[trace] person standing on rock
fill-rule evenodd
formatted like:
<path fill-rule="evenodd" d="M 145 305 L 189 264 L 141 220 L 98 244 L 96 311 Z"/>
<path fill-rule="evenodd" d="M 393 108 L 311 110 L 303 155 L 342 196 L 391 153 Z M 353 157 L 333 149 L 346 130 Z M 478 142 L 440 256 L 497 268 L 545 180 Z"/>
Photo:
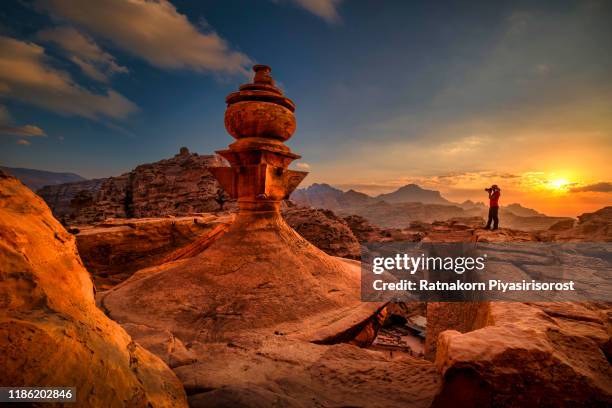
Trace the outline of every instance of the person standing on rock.
<path fill-rule="evenodd" d="M 498 214 L 499 212 L 499 200 L 501 192 L 500 188 L 495 184 L 488 188 L 484 190 L 488 192 L 490 203 L 489 207 L 488 220 L 485 229 L 490 229 L 492 222 L 493 226 L 492 230 L 498 230 L 499 220 Z"/>

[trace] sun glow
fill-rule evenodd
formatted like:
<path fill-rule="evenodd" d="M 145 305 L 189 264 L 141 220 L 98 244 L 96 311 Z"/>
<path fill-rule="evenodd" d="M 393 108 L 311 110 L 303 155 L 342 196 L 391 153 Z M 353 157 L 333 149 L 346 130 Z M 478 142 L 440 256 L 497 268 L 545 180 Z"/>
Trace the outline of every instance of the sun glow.
<path fill-rule="evenodd" d="M 563 178 L 557 178 L 559 179 L 550 180 L 548 183 L 547 187 L 553 191 L 564 192 L 568 190 L 571 184 L 567 179 Z"/>

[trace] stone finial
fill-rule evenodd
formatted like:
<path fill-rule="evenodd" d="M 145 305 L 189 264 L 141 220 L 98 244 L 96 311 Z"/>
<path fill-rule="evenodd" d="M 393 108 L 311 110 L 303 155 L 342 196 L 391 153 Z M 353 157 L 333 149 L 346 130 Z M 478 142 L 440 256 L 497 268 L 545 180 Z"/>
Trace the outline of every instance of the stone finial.
<path fill-rule="evenodd" d="M 288 98 L 284 96 L 281 90 L 276 87 L 270 74 L 271 70 L 267 65 L 256 65 L 252 68 L 255 72 L 254 82 L 240 86 L 239 91 L 229 94 L 226 99 L 227 107 L 225 115 L 225 126 L 229 134 L 238 139 L 250 137 L 256 137 L 284 141 L 288 140 L 296 130 L 296 122 L 294 114 L 295 104 Z"/>
<path fill-rule="evenodd" d="M 270 73 L 270 67 L 256 64 L 253 68 L 255 74 L 253 82 L 240 86 L 238 91 L 232 93 L 226 97 L 227 108 L 225 114 L 225 125 L 227 130 L 237 141 L 231 144 L 228 150 L 216 152 L 227 159 L 231 167 L 210 169 L 226 192 L 232 197 L 238 199 L 240 210 L 257 211 L 278 211 L 281 201 L 289 195 L 308 173 L 288 169 L 289 163 L 301 157 L 293 153 L 283 142 L 289 139 L 296 129 L 295 104 L 276 87 Z"/>
<path fill-rule="evenodd" d="M 273 79 L 270 74 L 271 70 L 270 66 L 262 65 L 253 65 L 253 69 L 255 73 L 254 81 L 253 82 L 257 84 L 267 84 L 275 87 L 275 83 Z"/>

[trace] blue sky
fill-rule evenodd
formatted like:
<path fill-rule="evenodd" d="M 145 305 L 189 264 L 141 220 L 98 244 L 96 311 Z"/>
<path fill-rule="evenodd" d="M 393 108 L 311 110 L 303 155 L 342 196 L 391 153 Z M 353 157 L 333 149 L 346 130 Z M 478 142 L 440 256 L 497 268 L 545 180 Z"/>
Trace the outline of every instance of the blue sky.
<path fill-rule="evenodd" d="M 519 201 L 525 191 L 547 191 L 548 207 L 559 213 L 570 205 L 551 186 L 563 185 L 562 191 L 579 208 L 594 207 L 610 201 L 609 193 L 589 190 L 588 186 L 609 182 L 612 143 L 612 3 L 608 1 L 443 2 L 330 0 L 119 1 L 38 0 L 2 2 L 0 19 L 0 163 L 9 166 L 75 172 L 89 178 L 117 175 L 143 163 L 175 155 L 181 145 L 203 154 L 223 148 L 232 141 L 223 128 L 224 97 L 247 80 L 252 63 L 272 65 L 273 76 L 297 105 L 298 130 L 289 144 L 311 169 L 305 184 L 324 181 L 346 188 L 354 187 L 372 193 L 388 191 L 408 182 L 417 182 L 457 199 L 472 197 L 482 184 L 501 180 Z"/>

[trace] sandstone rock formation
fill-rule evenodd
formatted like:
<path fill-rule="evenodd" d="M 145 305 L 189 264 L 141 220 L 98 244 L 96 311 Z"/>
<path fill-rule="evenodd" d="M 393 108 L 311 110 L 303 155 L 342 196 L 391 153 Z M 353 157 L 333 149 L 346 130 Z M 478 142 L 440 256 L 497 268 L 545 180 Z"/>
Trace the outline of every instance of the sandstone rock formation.
<path fill-rule="evenodd" d="M 592 213 L 586 213 L 579 216 L 577 223 L 555 224 L 550 229 L 539 234 L 540 238 L 547 241 L 568 242 L 572 241 L 575 242 L 581 241 L 586 242 L 612 242 L 612 206 L 608 206 Z"/>
<path fill-rule="evenodd" d="M 210 214 L 187 217 L 142 218 L 132 219 L 109 219 L 104 222 L 91 226 L 81 226 L 75 230 L 77 246 L 81 257 L 88 271 L 92 274 L 96 287 L 100 289 L 106 289 L 126 279 L 137 270 L 162 263 L 171 253 L 194 242 L 201 237 L 207 235 L 219 225 L 227 225 L 233 220 L 232 215 Z"/>
<path fill-rule="evenodd" d="M 599 310 L 591 305 L 584 305 L 573 303 L 539 303 L 533 304 L 496 302 L 489 305 L 486 324 L 482 328 L 462 334 L 453 330 L 443 332 L 439 337 L 436 363 L 444 378 L 442 388 L 433 405 L 437 407 L 455 406 L 460 407 L 560 406 L 604 407 L 612 405 L 612 369 L 604 350 L 610 339 L 609 307 Z"/>
<path fill-rule="evenodd" d="M 296 324 L 299 328 L 308 317 L 317 316 L 303 335 L 316 339 L 334 334 L 328 327 L 329 321 L 337 320 L 339 311 L 359 306 L 359 266 L 328 256 L 305 240 L 287 225 L 280 214 L 280 205 L 306 174 L 286 169 L 290 162 L 298 157 L 281 142 L 293 134 L 293 104 L 274 86 L 264 68 L 258 68 L 254 83 L 243 85 L 240 92 L 229 95 L 226 116 L 226 128 L 237 140 L 229 149 L 218 153 L 229 160 L 232 167 L 210 168 L 232 198 L 237 198 L 241 210 L 228 231 L 202 253 L 179 264 L 171 264 L 148 273 L 138 273 L 104 297 L 103 304 L 113 317 L 121 322 L 150 325 L 172 332 L 184 341 L 209 339 L 215 341 L 232 339 L 242 332 L 262 328 L 270 330 L 281 324 Z M 376 304 L 360 305 L 359 317 L 364 312 L 374 314 L 381 306 Z M 274 121 L 284 124 L 278 128 Z"/>
<path fill-rule="evenodd" d="M 382 229 L 372 224 L 366 219 L 360 216 L 356 215 L 351 215 L 344 218 L 344 220 L 347 224 L 359 242 L 372 242 L 377 241 L 383 237 Z"/>
<path fill-rule="evenodd" d="M 49 185 L 37 190 L 37 194 L 43 198 L 52 211 L 54 216 L 63 223 L 86 222 L 84 223 L 93 222 L 97 217 L 97 209 L 94 203 L 97 195 L 101 187 L 108 179 L 102 178 L 53 185 Z"/>
<path fill-rule="evenodd" d="M 568 406 L 608 406 L 612 400 L 612 369 L 610 365 L 610 334 L 612 330 L 609 304 L 593 302 L 580 304 L 569 302 L 546 303 L 494 302 L 428 302 L 427 309 L 426 357 L 435 360 L 443 379 L 442 387 L 434 402 L 435 407 L 455 406 L 461 407 Z M 435 242 L 526 242 L 539 240 L 537 234 L 514 230 L 487 231 L 453 223 L 436 223 L 423 239 Z M 527 259 L 531 256 L 530 266 L 538 263 L 539 248 L 522 247 L 521 255 Z M 533 268 L 542 280 L 546 280 L 545 268 Z M 573 278 L 588 280 L 594 278 L 577 276 Z M 541 261 L 552 271 L 556 268 Z M 605 285 L 605 275 L 599 278 Z"/>
<path fill-rule="evenodd" d="M 328 254 L 344 258 L 355 259 L 359 259 L 361 255 L 360 243 L 355 236 L 346 222 L 329 210 L 319 210 L 310 208 L 296 207 L 291 207 L 282 212 L 283 217 L 290 226 L 303 237 L 311 243 Z"/>
<path fill-rule="evenodd" d="M 88 181 L 48 186 L 37 192 L 49 204 L 56 218 L 69 224 L 86 224 L 111 218 L 131 218 L 158 217 L 168 215 L 183 216 L 195 213 L 215 211 L 228 208 L 232 204 L 226 204 L 229 198 L 219 187 L 217 182 L 208 170 L 209 167 L 227 165 L 223 159 L 215 155 L 200 155 L 191 152 L 186 148 L 182 148 L 180 152 L 172 158 L 138 166 L 133 170 L 120 176 Z"/>
<path fill-rule="evenodd" d="M 369 344 L 385 314 L 384 303 L 360 303 L 360 263 L 326 255 L 290 228 L 280 214 L 281 203 L 306 174 L 286 169 L 288 164 L 297 157 L 282 142 L 292 134 L 293 105 L 273 84 L 267 67 L 256 67 L 255 83 L 241 86 L 241 92 L 229 95 L 226 126 L 237 141 L 220 154 L 227 158 L 232 167 L 211 169 L 231 196 L 237 198 L 240 210 L 230 228 L 202 252 L 190 257 L 179 256 L 165 264 L 138 271 L 131 278 L 100 296 L 101 305 L 136 338 L 171 364 L 186 388 L 192 406 L 286 405 L 293 406 L 361 404 L 365 398 L 354 394 L 355 386 L 366 381 L 377 388 L 366 398 L 368 406 L 402 405 L 426 406 L 431 402 L 438 378 L 430 363 L 406 358 L 393 359 L 348 344 L 329 345 L 342 341 Z M 414 385 L 403 386 L 408 378 Z"/>
<path fill-rule="evenodd" d="M 79 258 L 73 236 L 64 230 L 41 199 L 12 177 L 0 171 L 0 348 L 1 386 L 56 386 L 75 387 L 78 406 L 100 407 L 119 406 L 144 407 L 175 407 L 186 406 L 185 395 L 180 383 L 170 369 L 158 358 L 135 343 L 120 326 L 106 317 L 95 305 L 91 281 Z"/>

